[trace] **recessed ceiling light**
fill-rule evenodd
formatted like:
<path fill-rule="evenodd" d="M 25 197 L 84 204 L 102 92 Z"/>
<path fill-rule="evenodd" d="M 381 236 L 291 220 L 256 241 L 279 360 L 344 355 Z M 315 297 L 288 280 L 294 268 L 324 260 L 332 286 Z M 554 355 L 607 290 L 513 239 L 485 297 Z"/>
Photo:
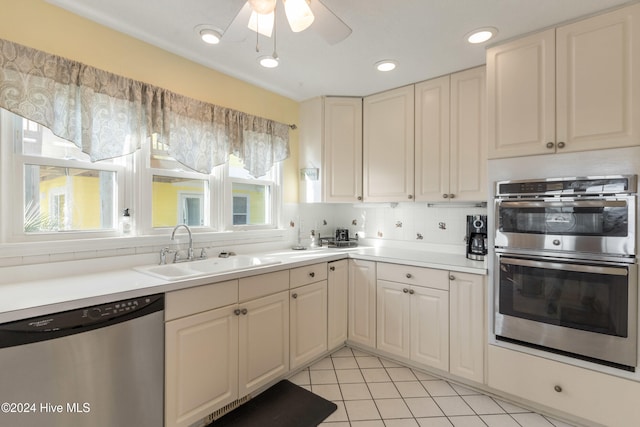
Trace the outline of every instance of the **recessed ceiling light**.
<path fill-rule="evenodd" d="M 466 34 L 465 38 L 469 43 L 476 44 L 484 43 L 494 37 L 498 32 L 497 28 L 491 27 L 484 27 L 472 31 Z"/>
<path fill-rule="evenodd" d="M 194 31 L 203 42 L 209 44 L 218 44 L 220 41 L 222 36 L 222 32 L 216 28 L 208 25 L 202 24 L 204 25 L 199 25 L 194 28 Z"/>
<path fill-rule="evenodd" d="M 397 62 L 392 60 L 383 60 L 375 63 L 375 66 L 378 71 L 382 71 L 384 72 L 391 71 L 395 69 L 397 65 Z"/>
<path fill-rule="evenodd" d="M 265 56 L 258 58 L 258 60 L 261 66 L 267 68 L 275 68 L 279 65 L 279 61 L 277 57 L 271 56 Z"/>

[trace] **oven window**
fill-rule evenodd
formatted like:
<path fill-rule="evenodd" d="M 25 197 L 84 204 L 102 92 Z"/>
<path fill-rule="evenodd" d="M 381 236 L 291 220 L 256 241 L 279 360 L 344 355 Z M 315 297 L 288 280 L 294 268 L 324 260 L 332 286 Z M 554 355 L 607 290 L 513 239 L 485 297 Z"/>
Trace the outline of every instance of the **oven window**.
<path fill-rule="evenodd" d="M 543 234 L 585 236 L 627 237 L 628 232 L 628 206 L 574 207 L 545 206 L 525 207 L 521 206 L 515 207 L 499 206 L 499 228 L 501 232 L 533 234 Z"/>
<path fill-rule="evenodd" d="M 621 337 L 627 337 L 628 301 L 628 276 L 580 271 L 572 271 L 570 263 L 553 262 L 550 268 L 521 265 L 522 261 L 514 264 L 502 259 L 500 265 L 499 294 L 499 310 L 502 314 L 548 324 Z"/>

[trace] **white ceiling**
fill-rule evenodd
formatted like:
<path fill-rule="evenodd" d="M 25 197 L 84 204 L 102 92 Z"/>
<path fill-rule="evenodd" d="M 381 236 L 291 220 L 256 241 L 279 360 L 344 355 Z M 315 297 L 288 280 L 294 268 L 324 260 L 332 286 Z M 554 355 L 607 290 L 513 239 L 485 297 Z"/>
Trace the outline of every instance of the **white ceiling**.
<path fill-rule="evenodd" d="M 214 46 L 202 44 L 194 30 L 197 25 L 208 24 L 224 31 L 244 4 L 243 0 L 46 0 L 57 6 L 216 70 L 298 101 L 321 95 L 344 95 L 363 96 L 479 65 L 485 63 L 485 45 L 469 45 L 462 36 L 476 28 L 490 26 L 498 28 L 499 34 L 493 43 L 505 40 L 565 21 L 588 15 L 629 2 L 629 0 L 321 0 L 324 4 L 353 29 L 352 34 L 341 42 L 330 46 L 313 30 L 314 25 L 302 33 L 292 33 L 282 15 L 277 34 L 277 49 L 281 65 L 274 69 L 261 68 L 256 57 L 273 52 L 273 39 L 260 37 L 261 53 L 256 53 L 256 34 L 247 29 L 247 37 L 244 41 L 224 42 Z M 400 65 L 392 73 L 382 73 L 374 69 L 374 62 L 390 58 L 396 60 Z"/>

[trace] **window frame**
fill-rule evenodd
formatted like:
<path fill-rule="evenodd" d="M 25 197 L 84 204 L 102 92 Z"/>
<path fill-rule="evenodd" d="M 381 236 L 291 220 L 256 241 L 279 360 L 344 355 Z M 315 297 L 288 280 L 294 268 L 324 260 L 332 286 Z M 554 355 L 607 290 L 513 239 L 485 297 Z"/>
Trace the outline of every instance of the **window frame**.
<path fill-rule="evenodd" d="M 1 241 L 6 243 L 60 241 L 112 237 L 117 237 L 121 235 L 119 228 L 119 218 L 125 203 L 125 186 L 127 171 L 126 165 L 128 156 L 107 161 L 91 162 L 72 159 L 62 159 L 22 154 L 23 126 L 23 118 L 0 108 L 0 163 L 3 171 L 11 171 L 10 176 L 6 172 L 0 173 L 0 186 L 2 206 L 0 217 L 7 220 L 2 221 L 2 232 Z M 47 232 L 28 233 L 24 231 L 25 184 L 24 178 L 25 165 L 48 166 L 111 172 L 115 173 L 116 194 L 114 198 L 114 228 L 101 230 L 63 230 Z"/>

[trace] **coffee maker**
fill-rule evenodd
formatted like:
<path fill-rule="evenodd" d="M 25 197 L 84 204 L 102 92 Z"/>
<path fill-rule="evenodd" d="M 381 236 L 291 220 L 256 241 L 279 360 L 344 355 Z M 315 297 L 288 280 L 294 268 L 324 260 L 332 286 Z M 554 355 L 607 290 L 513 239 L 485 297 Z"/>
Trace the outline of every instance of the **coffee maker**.
<path fill-rule="evenodd" d="M 487 215 L 467 215 L 467 232 L 466 239 L 467 243 L 466 248 L 466 257 L 469 259 L 482 261 L 487 253 Z"/>

